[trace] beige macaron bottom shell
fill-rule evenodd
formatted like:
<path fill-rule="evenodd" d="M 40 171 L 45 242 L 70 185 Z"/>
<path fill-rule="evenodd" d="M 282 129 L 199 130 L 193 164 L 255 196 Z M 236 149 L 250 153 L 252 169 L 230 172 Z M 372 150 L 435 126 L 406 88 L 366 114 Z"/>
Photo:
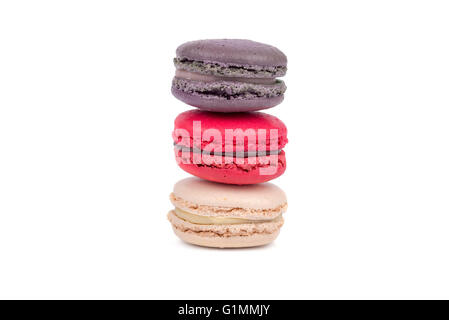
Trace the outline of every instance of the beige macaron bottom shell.
<path fill-rule="evenodd" d="M 173 210 L 168 213 L 168 218 L 172 225 L 175 234 L 182 240 L 188 243 L 200 246 L 219 248 L 240 248 L 262 246 L 270 243 L 276 239 L 279 234 L 280 229 L 283 224 L 283 218 L 261 223 L 247 224 L 221 225 L 196 225 L 177 217 Z"/>
<path fill-rule="evenodd" d="M 247 236 L 234 236 L 228 237 L 206 236 L 202 236 L 195 233 L 188 232 L 184 232 L 180 230 L 173 227 L 174 233 L 182 240 L 188 243 L 200 246 L 208 247 L 221 248 L 240 248 L 262 246 L 270 243 L 276 239 L 279 234 L 279 230 L 270 234 L 255 234 Z"/>

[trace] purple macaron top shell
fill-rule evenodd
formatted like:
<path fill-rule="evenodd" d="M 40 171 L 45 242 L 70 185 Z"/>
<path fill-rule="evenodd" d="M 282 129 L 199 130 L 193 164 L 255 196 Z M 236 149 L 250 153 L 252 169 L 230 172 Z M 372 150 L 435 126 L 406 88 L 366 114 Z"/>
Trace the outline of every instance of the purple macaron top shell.
<path fill-rule="evenodd" d="M 249 40 L 237 39 L 213 39 L 209 40 L 200 40 L 188 42 L 183 44 L 177 48 L 176 52 L 177 58 L 220 64 L 227 66 L 234 66 L 249 67 L 253 66 L 266 67 L 286 67 L 287 63 L 287 58 L 283 52 L 273 46 Z"/>

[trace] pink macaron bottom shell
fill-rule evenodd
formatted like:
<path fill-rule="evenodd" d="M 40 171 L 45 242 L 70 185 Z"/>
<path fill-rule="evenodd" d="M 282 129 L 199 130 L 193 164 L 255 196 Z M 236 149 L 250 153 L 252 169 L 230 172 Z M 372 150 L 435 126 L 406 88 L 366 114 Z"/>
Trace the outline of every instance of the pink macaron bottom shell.
<path fill-rule="evenodd" d="M 210 158 L 204 158 L 195 161 L 194 156 L 191 152 L 186 154 L 180 150 L 175 148 L 175 154 L 178 165 L 185 171 L 200 178 L 211 181 L 228 184 L 244 185 L 262 183 L 275 179 L 284 173 L 286 169 L 286 163 L 285 152 L 281 151 L 278 155 L 270 156 L 260 156 L 240 159 L 220 157 L 219 161 L 215 162 Z"/>

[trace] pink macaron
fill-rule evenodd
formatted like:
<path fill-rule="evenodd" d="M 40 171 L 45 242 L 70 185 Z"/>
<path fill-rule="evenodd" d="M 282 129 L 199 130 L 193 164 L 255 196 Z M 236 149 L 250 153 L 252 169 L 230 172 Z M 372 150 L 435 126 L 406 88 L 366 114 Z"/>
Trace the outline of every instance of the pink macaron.
<path fill-rule="evenodd" d="M 287 129 L 283 122 L 274 116 L 260 112 L 234 113 L 223 113 L 219 114 L 211 112 L 196 110 L 191 110 L 180 114 L 175 120 L 175 128 L 173 132 L 174 146 L 177 163 L 182 169 L 191 174 L 207 180 L 229 184 L 245 185 L 266 182 L 278 177 L 283 174 L 286 168 L 285 152 L 282 150 L 287 142 Z"/>

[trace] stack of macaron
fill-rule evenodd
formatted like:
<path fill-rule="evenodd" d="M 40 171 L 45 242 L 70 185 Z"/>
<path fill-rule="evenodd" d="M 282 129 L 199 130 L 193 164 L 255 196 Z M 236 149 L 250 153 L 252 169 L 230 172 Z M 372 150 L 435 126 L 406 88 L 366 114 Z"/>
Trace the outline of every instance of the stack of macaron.
<path fill-rule="evenodd" d="M 225 248 L 250 247 L 268 244 L 276 238 L 283 223 L 283 214 L 288 206 L 284 191 L 268 181 L 283 175 L 286 168 L 286 161 L 283 149 L 287 142 L 287 130 L 282 121 L 271 115 L 257 111 L 273 107 L 282 102 L 286 87 L 283 81 L 276 78 L 286 75 L 287 58 L 281 51 L 272 46 L 248 40 L 220 39 L 188 42 L 178 47 L 174 61 L 176 73 L 172 83 L 172 93 L 178 99 L 196 108 L 179 114 L 175 120 L 175 127 L 172 135 L 177 163 L 182 169 L 197 177 L 184 179 L 175 184 L 170 199 L 175 208 L 169 212 L 168 218 L 176 235 L 186 242 L 201 246 Z"/>

